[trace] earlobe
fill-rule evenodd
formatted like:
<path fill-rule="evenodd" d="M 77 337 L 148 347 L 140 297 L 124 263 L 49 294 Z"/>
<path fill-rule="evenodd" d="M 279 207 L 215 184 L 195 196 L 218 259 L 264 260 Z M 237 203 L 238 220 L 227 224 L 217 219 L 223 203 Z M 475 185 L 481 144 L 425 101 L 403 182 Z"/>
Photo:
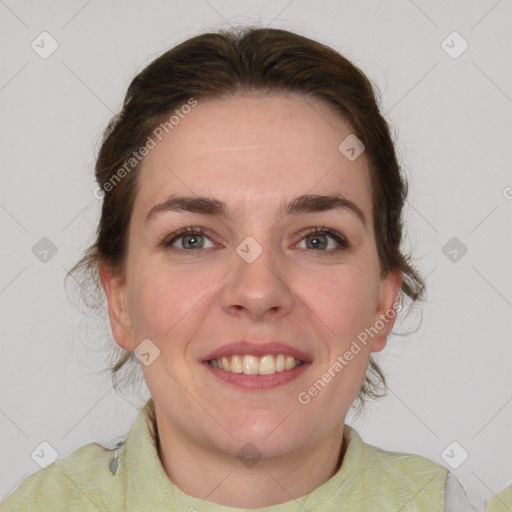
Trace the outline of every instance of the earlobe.
<path fill-rule="evenodd" d="M 378 331 L 373 338 L 372 347 L 372 352 L 378 352 L 384 349 L 387 343 L 387 337 L 392 331 L 397 315 L 397 303 L 402 284 L 402 272 L 397 269 L 388 273 L 381 281 L 379 302 L 377 308 L 373 328 Z"/>
<path fill-rule="evenodd" d="M 126 287 L 125 279 L 120 276 L 116 275 L 111 266 L 104 262 L 98 263 L 101 281 L 107 297 L 109 318 L 112 331 L 116 343 L 122 348 L 132 352 L 135 348 L 133 341 L 133 332 L 130 311 L 126 308 L 127 301 L 125 297 Z"/>

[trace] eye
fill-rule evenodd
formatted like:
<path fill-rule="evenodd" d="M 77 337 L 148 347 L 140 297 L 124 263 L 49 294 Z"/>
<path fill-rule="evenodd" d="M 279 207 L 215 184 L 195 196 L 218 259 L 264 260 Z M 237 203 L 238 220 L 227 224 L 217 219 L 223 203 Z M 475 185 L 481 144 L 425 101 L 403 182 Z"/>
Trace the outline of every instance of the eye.
<path fill-rule="evenodd" d="M 321 256 L 330 255 L 341 250 L 346 250 L 349 246 L 347 239 L 337 231 L 324 227 L 313 227 L 307 229 L 300 241 L 306 241 L 306 249 L 310 249 L 320 253 L 328 253 Z M 204 246 L 204 238 L 209 239 L 203 227 L 186 227 L 173 233 L 161 241 L 160 245 L 166 249 L 175 252 L 191 252 L 194 250 L 209 248 Z M 334 247 L 329 247 L 329 241 L 325 242 L 324 240 L 329 238 L 334 241 Z M 182 238 L 181 247 L 176 247 L 174 244 Z M 311 239 L 312 243 L 307 245 L 307 239 Z M 214 247 L 213 242 L 210 248 Z"/>
<path fill-rule="evenodd" d="M 201 227 L 188 227 L 179 230 L 163 240 L 162 239 L 161 245 L 165 248 L 172 251 L 178 251 L 192 249 L 192 250 L 204 248 L 204 244 L 201 241 L 201 237 L 206 238 L 205 229 Z M 183 239 L 182 243 L 182 247 L 173 247 L 173 244 L 180 239 Z"/>
<path fill-rule="evenodd" d="M 346 238 L 338 232 L 324 227 L 314 227 L 308 229 L 301 240 L 306 242 L 306 248 L 316 250 L 316 252 L 330 253 L 345 250 L 350 246 Z M 329 242 L 324 240 L 329 238 L 334 241 L 334 247 L 328 248 Z M 307 243 L 308 238 L 311 240 L 311 244 Z M 328 250 L 321 250 L 326 249 Z"/>

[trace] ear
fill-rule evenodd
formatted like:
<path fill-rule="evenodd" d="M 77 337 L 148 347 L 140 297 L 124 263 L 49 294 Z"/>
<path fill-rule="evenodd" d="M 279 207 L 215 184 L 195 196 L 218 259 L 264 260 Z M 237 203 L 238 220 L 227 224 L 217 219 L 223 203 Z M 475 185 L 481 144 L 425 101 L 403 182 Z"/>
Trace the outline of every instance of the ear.
<path fill-rule="evenodd" d="M 99 271 L 104 290 L 107 296 L 109 317 L 112 331 L 116 343 L 122 348 L 128 351 L 133 351 L 135 348 L 132 323 L 130 311 L 125 306 L 129 303 L 126 299 L 126 283 L 125 279 L 114 272 L 110 265 L 104 262 L 99 262 Z"/>
<path fill-rule="evenodd" d="M 388 272 L 387 276 L 381 279 L 379 302 L 376 311 L 374 323 L 374 328 L 379 332 L 373 337 L 372 348 L 372 352 L 378 352 L 384 349 L 387 343 L 387 337 L 392 330 L 396 319 L 397 313 L 400 309 L 397 304 L 398 296 L 400 292 L 402 283 L 402 272 L 398 270 Z"/>

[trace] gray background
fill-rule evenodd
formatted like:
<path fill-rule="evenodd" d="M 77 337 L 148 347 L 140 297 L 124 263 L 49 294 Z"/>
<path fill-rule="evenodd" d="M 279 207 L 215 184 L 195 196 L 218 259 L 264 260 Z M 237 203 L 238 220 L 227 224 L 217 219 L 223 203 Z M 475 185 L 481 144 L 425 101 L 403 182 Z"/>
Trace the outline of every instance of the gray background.
<path fill-rule="evenodd" d="M 512 315 L 512 176 L 510 164 L 512 126 L 511 1 L 326 1 L 286 0 L 238 2 L 234 0 L 152 1 L 29 1 L 0 0 L 0 33 L 3 62 L 0 79 L 0 103 L 2 108 L 0 218 L 2 232 L 0 280 L 1 340 L 0 422 L 1 438 L 0 499 L 13 491 L 22 479 L 40 468 L 30 455 L 45 440 L 64 458 L 89 441 L 110 446 L 130 429 L 148 393 L 121 398 L 113 390 L 108 376 L 97 372 L 109 355 L 102 347 L 114 342 L 103 336 L 104 320 L 88 318 L 75 307 L 76 297 L 65 293 L 64 276 L 92 241 L 101 203 L 94 196 L 93 167 L 101 133 L 111 116 L 118 111 L 131 78 L 149 62 L 175 44 L 203 31 L 250 23 L 292 30 L 332 46 L 359 65 L 378 87 L 384 112 L 396 133 L 398 153 L 411 185 L 406 212 L 406 249 L 410 248 L 430 290 L 419 329 L 408 337 L 392 337 L 379 359 L 389 380 L 389 396 L 368 405 L 363 417 L 347 419 L 367 442 L 388 450 L 421 454 L 449 468 L 468 451 L 468 458 L 453 472 L 477 505 L 511 483 L 512 349 L 510 330 Z M 397 326 L 399 331 L 414 329 L 420 323 L 418 314 Z M 45 30 L 59 43 L 56 51 L 45 59 L 39 55 L 52 47 Z M 45 236 L 58 250 L 44 254 Z"/>

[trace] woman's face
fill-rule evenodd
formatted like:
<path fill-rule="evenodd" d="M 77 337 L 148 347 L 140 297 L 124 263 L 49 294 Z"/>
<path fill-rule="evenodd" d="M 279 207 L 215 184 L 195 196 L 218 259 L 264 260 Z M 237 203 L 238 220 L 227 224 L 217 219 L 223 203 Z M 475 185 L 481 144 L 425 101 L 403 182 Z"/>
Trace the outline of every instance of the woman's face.
<path fill-rule="evenodd" d="M 141 369 L 155 403 L 160 435 L 170 433 L 208 449 L 234 455 L 249 441 L 265 456 L 275 456 L 309 449 L 340 435 L 345 416 L 363 381 L 371 351 L 381 350 L 394 321 L 389 317 L 400 287 L 400 273 L 393 273 L 381 280 L 373 227 L 372 202 L 368 163 L 364 153 L 354 160 L 350 150 L 344 154 L 338 147 L 351 133 L 349 126 L 322 104 L 291 94 L 276 94 L 265 98 L 241 95 L 228 99 L 201 101 L 167 133 L 146 156 L 141 168 L 131 221 L 125 276 L 119 280 L 102 267 L 102 277 L 108 296 L 112 327 L 118 345 L 132 351 L 144 340 Z M 173 209 L 169 199 L 181 196 L 195 200 L 204 212 Z M 303 201 L 288 214 L 286 210 L 299 196 L 341 196 L 347 202 Z M 174 232 L 186 227 L 204 228 L 204 234 L 186 234 L 172 240 Z M 362 343 L 364 332 L 380 320 L 378 334 Z M 226 356 L 226 369 L 216 368 L 207 361 Z M 326 227 L 331 233 L 307 233 L 313 227 Z M 289 367 L 305 361 L 295 369 L 282 369 L 288 357 Z M 226 212 L 217 213 L 219 203 L 225 204 Z M 343 355 L 352 348 L 352 358 Z"/>

